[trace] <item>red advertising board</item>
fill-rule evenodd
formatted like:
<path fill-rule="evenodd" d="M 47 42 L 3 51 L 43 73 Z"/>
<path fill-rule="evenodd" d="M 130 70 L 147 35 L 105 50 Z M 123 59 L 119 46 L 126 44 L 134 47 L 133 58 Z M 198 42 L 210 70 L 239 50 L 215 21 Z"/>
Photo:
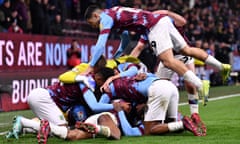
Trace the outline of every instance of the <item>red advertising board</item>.
<path fill-rule="evenodd" d="M 14 110 L 27 109 L 26 99 L 28 94 L 31 89 L 38 87 L 44 87 L 56 81 L 59 74 L 63 73 L 67 70 L 66 65 L 67 59 L 66 54 L 66 50 L 70 47 L 72 39 L 74 39 L 70 37 L 63 37 L 49 36 L 21 34 L 0 33 L 0 111 L 9 111 Z M 88 62 L 90 57 L 91 51 L 93 52 L 96 39 L 74 38 L 78 40 L 81 49 L 82 55 L 81 62 Z M 111 58 L 119 44 L 119 41 L 110 40 L 107 45 L 104 54 L 107 58 Z M 11 87 L 11 94 L 5 93 L 1 91 L 5 87 Z"/>

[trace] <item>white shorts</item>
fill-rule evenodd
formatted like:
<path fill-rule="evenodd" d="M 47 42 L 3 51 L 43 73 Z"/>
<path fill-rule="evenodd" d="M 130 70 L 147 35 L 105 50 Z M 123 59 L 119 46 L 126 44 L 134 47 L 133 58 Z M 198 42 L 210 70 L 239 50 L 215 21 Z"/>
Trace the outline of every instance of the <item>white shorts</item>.
<path fill-rule="evenodd" d="M 90 123 L 93 124 L 98 125 L 98 120 L 100 116 L 108 114 L 106 115 L 108 115 L 112 118 L 113 122 L 118 126 L 118 122 L 116 116 L 113 114 L 109 112 L 102 112 L 102 113 L 91 115 L 93 116 L 88 117 L 85 121 L 86 123 Z"/>
<path fill-rule="evenodd" d="M 168 49 L 172 48 L 173 49 L 177 52 L 178 52 L 187 45 L 187 44 L 183 37 L 182 36 L 175 27 L 168 16 L 166 16 L 159 20 L 158 23 L 153 26 L 150 31 L 148 35 L 148 37 L 150 44 L 154 51 L 157 56 Z"/>
<path fill-rule="evenodd" d="M 178 106 L 179 98 L 179 94 L 177 89 L 175 85 L 171 82 L 167 80 L 155 80 L 151 85 L 148 90 L 148 95 L 147 108 L 145 112 L 144 119 L 144 121 L 164 121 L 166 117 L 173 118 L 177 118 Z"/>
<path fill-rule="evenodd" d="M 31 109 L 36 116 L 41 119 L 45 119 L 54 124 L 57 125 L 67 124 L 67 122 L 65 119 L 63 114 L 59 108 L 52 99 L 48 91 L 49 90 L 47 90 L 43 88 L 35 88 L 37 89 L 33 89 L 29 94 L 27 98 L 27 101 Z"/>
<path fill-rule="evenodd" d="M 157 71 L 154 73 L 160 78 L 168 79 L 170 80 L 172 78 L 174 71 L 164 66 L 162 62 L 160 62 L 157 68 Z M 175 54 L 174 58 L 179 60 L 183 62 L 186 65 L 193 64 L 194 62 L 194 58 L 190 57 L 191 56 L 176 55 Z"/>

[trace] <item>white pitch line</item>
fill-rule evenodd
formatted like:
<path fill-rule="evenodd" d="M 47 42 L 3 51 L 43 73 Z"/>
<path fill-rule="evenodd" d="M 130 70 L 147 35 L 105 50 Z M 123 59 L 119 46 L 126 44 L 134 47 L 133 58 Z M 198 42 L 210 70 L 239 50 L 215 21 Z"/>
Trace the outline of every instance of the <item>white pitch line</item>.
<path fill-rule="evenodd" d="M 5 135 L 9 132 L 7 131 L 3 131 L 5 132 L 0 132 L 0 136 Z"/>
<path fill-rule="evenodd" d="M 240 96 L 240 93 L 236 94 L 228 95 L 212 98 L 209 98 L 208 101 L 213 101 L 223 99 L 234 97 Z M 7 131 L 3 131 L 5 132 L 0 132 L 0 136 L 5 135 L 9 132 Z M 180 103 L 179 106 L 187 105 L 189 103 Z M 0 125 L 5 125 L 9 123 L 7 123 L 0 123 Z"/>
<path fill-rule="evenodd" d="M 209 97 L 208 101 L 213 101 L 223 99 L 234 97 L 240 96 L 240 93 L 236 94 L 228 95 L 218 97 L 210 98 Z M 180 103 L 179 106 L 188 105 L 188 103 L 186 102 L 182 103 Z M 202 100 L 199 101 L 202 102 Z"/>

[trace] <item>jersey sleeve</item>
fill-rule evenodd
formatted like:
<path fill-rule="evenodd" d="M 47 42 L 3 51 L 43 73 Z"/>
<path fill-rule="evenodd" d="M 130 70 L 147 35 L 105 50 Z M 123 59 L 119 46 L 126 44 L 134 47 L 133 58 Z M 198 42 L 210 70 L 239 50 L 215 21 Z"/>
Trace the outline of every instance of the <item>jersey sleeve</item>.
<path fill-rule="evenodd" d="M 129 36 L 128 31 L 123 31 L 120 37 L 121 39 L 120 45 L 119 46 L 113 57 L 116 58 L 120 57 L 123 53 L 128 44 L 130 40 Z"/>
<path fill-rule="evenodd" d="M 86 86 L 82 83 L 78 84 L 80 85 L 80 89 L 82 90 L 84 99 L 85 101 L 91 109 L 92 111 L 96 112 L 100 112 L 113 110 L 114 106 L 113 108 L 113 104 L 109 104 L 97 102 L 97 100 L 94 94 L 90 89 L 86 88 Z"/>
<path fill-rule="evenodd" d="M 110 103 L 111 101 L 111 99 L 109 95 L 105 93 L 101 96 L 101 97 L 99 101 L 101 103 Z"/>
<path fill-rule="evenodd" d="M 120 77 L 130 77 L 135 76 L 138 72 L 138 68 L 135 64 L 129 63 L 125 63 L 120 65 L 124 65 L 122 66 L 119 65 L 119 67 L 123 68 L 122 69 L 120 73 Z"/>
<path fill-rule="evenodd" d="M 121 129 L 122 129 L 125 136 L 142 136 L 143 134 L 143 129 L 140 127 L 132 127 L 129 123 L 125 115 L 124 111 L 120 111 L 119 113 L 118 111 L 119 122 L 120 120 Z"/>
<path fill-rule="evenodd" d="M 90 66 L 92 66 L 93 67 L 99 59 L 103 53 L 107 42 L 108 38 L 109 35 L 114 22 L 112 18 L 106 14 L 104 13 L 103 12 L 100 16 L 100 27 L 99 25 L 100 29 L 100 34 L 98 38 L 97 42 L 94 48 L 93 53 L 91 57 L 92 57 L 90 62 Z"/>

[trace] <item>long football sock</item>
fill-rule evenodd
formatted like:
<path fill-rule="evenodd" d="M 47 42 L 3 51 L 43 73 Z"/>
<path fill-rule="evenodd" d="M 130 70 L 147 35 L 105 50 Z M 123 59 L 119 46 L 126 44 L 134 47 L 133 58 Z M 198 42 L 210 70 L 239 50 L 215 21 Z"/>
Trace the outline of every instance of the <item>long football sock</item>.
<path fill-rule="evenodd" d="M 185 80 L 191 83 L 197 87 L 197 89 L 201 89 L 202 87 L 202 82 L 191 70 L 187 70 L 189 71 L 185 72 L 183 76 L 184 80 Z"/>
<path fill-rule="evenodd" d="M 28 129 L 33 129 L 36 133 L 40 128 L 40 121 L 36 121 L 31 119 L 29 119 L 22 117 L 21 120 L 21 122 L 24 128 L 30 128 L 25 130 L 28 130 L 25 132 L 34 132 Z"/>
<path fill-rule="evenodd" d="M 218 70 L 222 70 L 222 63 L 217 60 L 217 59 L 210 55 L 209 55 L 205 61 L 206 64 L 216 67 Z"/>
<path fill-rule="evenodd" d="M 190 108 L 190 110 L 191 114 L 195 113 L 199 113 L 198 98 L 197 94 L 189 94 L 188 92 L 188 100 Z"/>
<path fill-rule="evenodd" d="M 184 129 L 183 122 L 181 121 L 177 121 L 179 122 L 172 122 L 168 123 L 168 128 L 170 132 L 176 131 Z"/>
<path fill-rule="evenodd" d="M 68 138 L 67 137 L 68 131 L 67 127 L 63 126 L 59 126 L 49 123 L 50 125 L 51 133 L 54 134 L 54 135 L 64 139 Z"/>

